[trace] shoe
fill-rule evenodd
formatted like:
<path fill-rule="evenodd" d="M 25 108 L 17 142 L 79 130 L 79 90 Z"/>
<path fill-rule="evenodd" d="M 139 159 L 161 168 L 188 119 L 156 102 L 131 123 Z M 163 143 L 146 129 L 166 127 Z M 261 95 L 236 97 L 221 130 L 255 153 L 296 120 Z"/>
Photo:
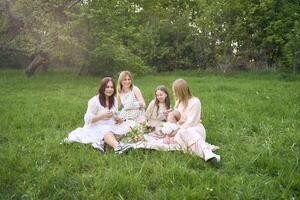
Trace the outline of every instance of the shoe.
<path fill-rule="evenodd" d="M 205 161 L 209 162 L 213 162 L 211 161 L 216 162 L 220 162 L 220 158 L 221 160 L 220 156 L 215 154 L 215 156 L 210 158 Z"/>
<path fill-rule="evenodd" d="M 217 162 L 220 162 L 220 158 L 221 160 L 220 156 L 214 153 L 210 150 L 205 149 L 204 151 L 203 149 L 204 156 L 204 160 L 207 161 L 211 160 L 211 159 L 215 158 Z"/>
<path fill-rule="evenodd" d="M 220 160 L 220 156 L 216 156 L 218 157 L 214 157 L 206 161 L 209 163 L 214 167 L 216 168 L 220 168 L 221 167 Z"/>
<path fill-rule="evenodd" d="M 117 154 L 121 154 L 126 152 L 133 148 L 133 145 L 129 144 L 119 143 L 117 147 L 116 147 L 114 151 L 116 155 Z"/>
<path fill-rule="evenodd" d="M 105 147 L 103 143 L 100 142 L 96 142 L 91 144 L 93 148 L 97 150 L 102 153 L 105 153 Z"/>

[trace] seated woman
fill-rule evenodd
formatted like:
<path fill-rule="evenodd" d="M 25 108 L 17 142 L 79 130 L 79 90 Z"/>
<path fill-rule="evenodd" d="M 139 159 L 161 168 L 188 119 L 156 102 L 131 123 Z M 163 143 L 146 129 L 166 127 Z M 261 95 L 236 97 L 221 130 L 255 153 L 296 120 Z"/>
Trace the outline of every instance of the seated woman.
<path fill-rule="evenodd" d="M 190 152 L 199 156 L 206 161 L 211 161 L 214 163 L 220 162 L 220 156 L 212 152 L 212 151 L 216 146 L 206 143 L 206 132 L 204 126 L 202 125 L 200 116 L 201 114 L 201 104 L 199 99 L 191 94 L 191 92 L 186 81 L 182 79 L 178 79 L 173 82 L 172 89 L 176 100 L 175 109 L 181 113 L 181 118 L 179 122 L 180 126 L 178 131 L 174 138 L 174 142 L 180 145 L 181 149 L 190 151 Z"/>
<path fill-rule="evenodd" d="M 180 112 L 180 120 L 175 123 L 180 126 L 173 127 L 171 131 L 171 136 L 175 135 L 174 139 L 168 140 L 164 140 L 164 137 L 158 138 L 155 136 L 149 135 L 145 135 L 145 141 L 141 143 L 135 145 L 134 148 L 143 148 L 160 150 L 171 151 L 176 150 L 187 151 L 191 153 L 195 154 L 202 158 L 206 161 L 211 161 L 212 164 L 217 164 L 220 160 L 220 156 L 211 151 L 215 150 L 219 147 L 206 143 L 206 134 L 205 129 L 201 122 L 201 104 L 199 99 L 191 94 L 191 92 L 186 81 L 182 79 L 178 79 L 174 81 L 172 88 L 175 98 L 175 110 Z"/>
<path fill-rule="evenodd" d="M 167 89 L 164 85 L 159 85 L 155 90 L 154 95 L 155 93 L 155 98 L 150 102 L 146 111 L 146 117 L 148 121 L 149 126 L 154 130 L 158 131 L 160 130 L 163 123 L 166 122 L 167 118 L 167 112 L 170 108 L 170 102 L 169 95 Z"/>
<path fill-rule="evenodd" d="M 145 113 L 145 102 L 141 92 L 139 88 L 133 84 L 133 78 L 130 72 L 128 71 L 122 71 L 119 76 L 117 89 L 118 91 L 118 102 L 119 102 L 122 109 L 120 113 L 120 116 L 126 120 L 131 120 L 135 121 L 137 125 L 146 122 Z"/>
<path fill-rule="evenodd" d="M 102 152 L 105 151 L 103 142 L 107 143 L 108 145 L 112 146 L 117 154 L 122 153 L 128 150 L 133 147 L 128 144 L 123 144 L 118 142 L 115 136 L 119 136 L 124 135 L 129 131 L 132 124 L 132 122 L 128 121 L 124 123 L 122 118 L 116 115 L 118 106 L 117 100 L 115 96 L 116 94 L 116 87 L 114 81 L 109 77 L 105 77 L 107 78 L 102 79 L 100 87 L 97 95 L 90 99 L 88 103 L 88 107 L 86 113 L 84 117 L 84 127 L 78 128 L 70 133 L 64 141 L 69 142 L 92 143 L 93 147 Z"/>

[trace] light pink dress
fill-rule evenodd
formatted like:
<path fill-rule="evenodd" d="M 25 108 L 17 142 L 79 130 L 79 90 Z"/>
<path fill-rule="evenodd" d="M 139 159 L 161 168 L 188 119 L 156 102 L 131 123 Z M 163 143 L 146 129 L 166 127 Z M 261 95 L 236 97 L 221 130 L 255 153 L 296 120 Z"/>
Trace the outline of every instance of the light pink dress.
<path fill-rule="evenodd" d="M 209 148 L 212 146 L 205 142 L 206 138 L 206 132 L 204 127 L 201 122 L 201 104 L 199 99 L 195 97 L 192 97 L 188 102 L 186 109 L 182 103 L 180 103 L 176 109 L 181 113 L 181 121 L 184 121 L 176 135 L 175 134 L 174 142 L 180 145 L 181 149 L 190 151 L 200 156 L 201 157 L 203 157 L 203 153 L 202 149 L 205 148 Z"/>
<path fill-rule="evenodd" d="M 186 108 L 180 103 L 176 109 L 181 113 L 181 120 L 179 121 L 184 121 L 184 123 L 180 125 L 179 129 L 177 133 L 174 138 L 174 144 L 163 144 L 163 139 L 158 139 L 149 135 L 145 135 L 145 142 L 137 144 L 135 148 L 145 148 L 161 150 L 169 151 L 174 150 L 179 150 L 188 151 L 201 157 L 202 159 L 204 156 L 204 152 L 212 151 L 217 147 L 209 144 L 205 142 L 206 134 L 204 126 L 202 125 L 200 116 L 201 112 L 201 104 L 198 98 L 193 97 L 189 100 Z"/>

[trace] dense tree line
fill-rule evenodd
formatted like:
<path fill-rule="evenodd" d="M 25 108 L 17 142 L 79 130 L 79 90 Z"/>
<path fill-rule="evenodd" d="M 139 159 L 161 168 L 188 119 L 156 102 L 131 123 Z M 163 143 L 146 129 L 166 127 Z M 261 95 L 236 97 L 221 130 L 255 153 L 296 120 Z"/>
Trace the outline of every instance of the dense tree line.
<path fill-rule="evenodd" d="M 47 69 L 48 64 L 77 67 L 79 73 L 83 72 L 98 73 L 110 73 L 126 68 L 138 73 L 142 73 L 152 70 L 162 71 L 178 69 L 203 68 L 212 68 L 224 71 L 232 69 L 262 69 L 269 68 L 274 69 L 295 70 L 300 69 L 300 2 L 296 0 L 219 0 L 212 1 L 202 0 L 121 0 L 112 0 L 108 1 L 92 0 L 33 0 L 29 2 L 25 0 L 2 0 L 0 4 L 0 66 L 18 66 L 30 64 L 26 71 L 29 75 L 34 72 L 35 67 L 42 66 Z"/>

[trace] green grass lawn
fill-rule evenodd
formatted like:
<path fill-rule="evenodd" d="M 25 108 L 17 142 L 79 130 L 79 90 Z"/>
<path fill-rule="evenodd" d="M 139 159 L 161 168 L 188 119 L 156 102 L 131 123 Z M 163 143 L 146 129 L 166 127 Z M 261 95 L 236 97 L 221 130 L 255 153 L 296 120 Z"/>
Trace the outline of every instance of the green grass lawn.
<path fill-rule="evenodd" d="M 0 199 L 300 199 L 300 167 L 299 163 L 300 149 L 300 76 L 289 74 L 261 73 L 241 73 L 219 74 L 196 71 L 158 74 L 154 76 L 136 77 L 135 82 L 141 89 L 147 104 L 153 97 L 154 88 L 161 83 L 167 85 L 171 94 L 171 84 L 177 78 L 187 79 L 194 95 L 200 98 L 202 105 L 202 119 L 207 131 L 207 142 L 221 146 L 217 153 L 222 156 L 222 165 L 220 169 L 216 169 L 195 156 L 178 152 L 162 152 L 146 150 L 134 150 L 125 155 L 114 155 L 112 151 L 100 155 L 97 151 L 93 150 L 90 145 L 75 144 L 60 144 L 61 140 L 72 130 L 83 125 L 83 116 L 86 110 L 88 100 L 96 94 L 101 77 L 82 76 L 78 77 L 66 72 L 37 73 L 32 79 L 27 79 L 21 71 L 1 70 L 0 78 Z"/>

